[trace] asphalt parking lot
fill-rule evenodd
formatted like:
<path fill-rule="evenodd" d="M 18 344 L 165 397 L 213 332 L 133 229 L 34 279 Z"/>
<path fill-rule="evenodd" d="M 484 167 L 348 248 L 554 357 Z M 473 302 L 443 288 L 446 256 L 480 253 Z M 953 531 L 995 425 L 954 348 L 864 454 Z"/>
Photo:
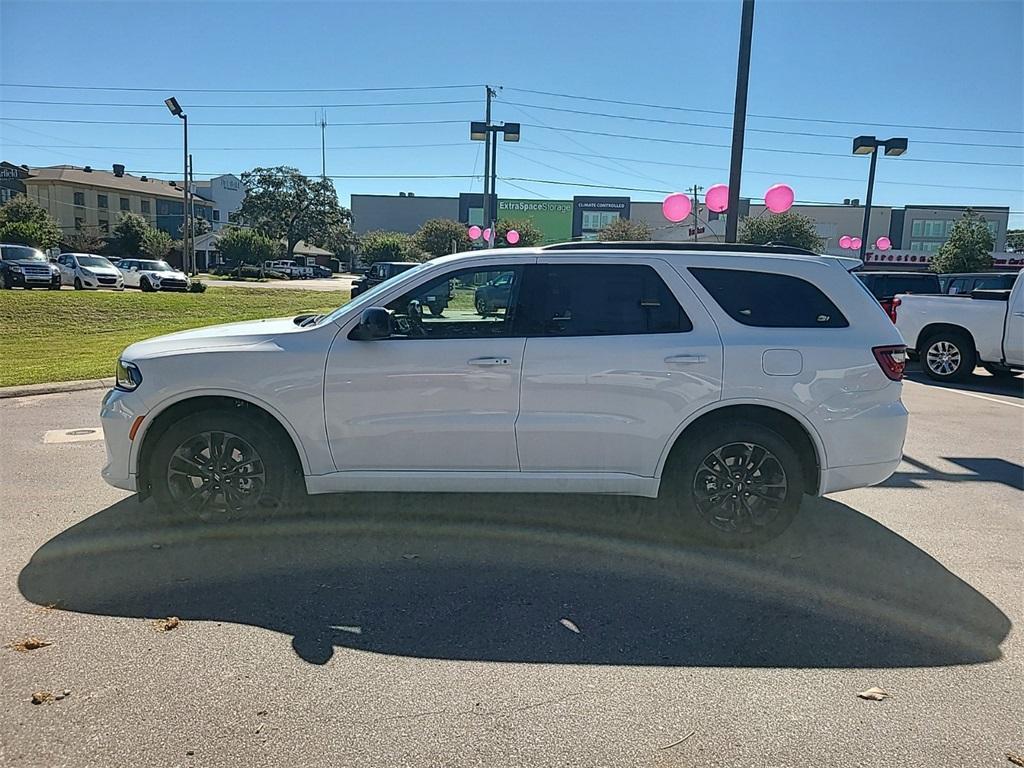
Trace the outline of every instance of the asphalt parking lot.
<path fill-rule="evenodd" d="M 1008 384 L 980 375 L 971 385 L 942 389 L 914 375 L 904 389 L 911 420 L 903 465 L 885 485 L 807 501 L 796 524 L 780 539 L 755 552 L 720 552 L 653 535 L 652 505 L 638 500 L 585 497 L 356 494 L 317 500 L 295 517 L 211 526 L 169 520 L 100 481 L 104 447 L 88 429 L 97 427 L 100 390 L 0 400 L 0 532 L 0 646 L 35 635 L 53 644 L 33 651 L 0 650 L 0 765 L 272 766 L 300 763 L 354 766 L 1004 766 L 1009 752 L 1024 753 L 1024 646 L 1018 626 L 1024 619 L 1024 395 L 1019 378 Z M 861 700 L 856 694 L 875 685 L 890 693 L 883 701 Z M 29 702 L 34 691 L 71 694 L 40 706 Z M 182 621 L 173 631 L 158 631 L 152 621 L 173 615 Z"/>

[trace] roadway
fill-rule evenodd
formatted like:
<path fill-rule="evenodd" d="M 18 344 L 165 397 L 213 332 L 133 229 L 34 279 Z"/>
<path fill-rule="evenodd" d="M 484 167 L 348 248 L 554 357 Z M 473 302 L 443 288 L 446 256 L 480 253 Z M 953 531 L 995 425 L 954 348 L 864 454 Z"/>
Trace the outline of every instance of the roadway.
<path fill-rule="evenodd" d="M 302 515 L 260 522 L 202 525 L 170 520 L 99 480 L 104 451 L 95 434 L 51 431 L 95 428 L 101 391 L 0 400 L 0 489 L 0 645 L 37 635 L 53 645 L 28 652 L 0 649 L 0 765 L 274 766 L 301 763 L 353 766 L 1003 766 L 1008 752 L 1024 753 L 1023 533 L 1024 401 L 1019 380 L 1006 384 L 981 376 L 971 385 L 949 389 L 911 380 L 904 389 L 911 420 L 903 465 L 885 485 L 807 501 L 797 522 L 782 538 L 755 552 L 715 552 L 651 534 L 652 505 L 636 500 L 582 497 L 355 494 L 309 504 Z M 63 692 L 70 696 L 39 706 L 29 702 L 33 691 Z M 861 700 L 856 694 L 875 685 L 890 693 L 883 701 Z M 158 632 L 152 622 L 172 615 L 182 620 L 172 631 Z"/>

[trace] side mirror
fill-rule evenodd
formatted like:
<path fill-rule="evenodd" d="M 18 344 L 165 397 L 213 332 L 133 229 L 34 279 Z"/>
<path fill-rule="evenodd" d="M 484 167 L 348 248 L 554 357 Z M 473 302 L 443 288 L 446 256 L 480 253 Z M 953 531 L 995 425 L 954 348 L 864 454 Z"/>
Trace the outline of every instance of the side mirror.
<path fill-rule="evenodd" d="M 360 323 L 353 331 L 351 338 L 358 340 L 376 340 L 389 338 L 391 334 L 391 315 L 387 310 L 381 307 L 369 307 L 362 312 Z"/>

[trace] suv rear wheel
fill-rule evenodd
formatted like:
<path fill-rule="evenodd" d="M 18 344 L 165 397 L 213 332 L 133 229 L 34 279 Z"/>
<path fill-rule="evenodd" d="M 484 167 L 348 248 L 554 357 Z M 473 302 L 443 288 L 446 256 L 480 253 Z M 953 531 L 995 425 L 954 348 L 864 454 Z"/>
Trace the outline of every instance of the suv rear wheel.
<path fill-rule="evenodd" d="M 938 381 L 963 381 L 972 374 L 976 364 L 976 354 L 973 341 L 968 334 L 954 329 L 937 332 L 929 337 L 922 346 L 921 357 L 922 368 L 928 377 Z"/>
<path fill-rule="evenodd" d="M 757 422 L 737 421 L 719 424 L 693 439 L 683 438 L 685 442 L 670 458 L 663 477 L 661 498 L 668 504 L 670 514 L 685 522 L 687 529 L 700 539 L 719 546 L 739 547 L 752 546 L 775 538 L 789 526 L 798 512 L 804 490 L 804 476 L 798 454 L 785 438 Z"/>
<path fill-rule="evenodd" d="M 172 424 L 160 437 L 150 456 L 147 473 L 153 496 L 159 506 L 168 513 L 196 516 L 205 519 L 244 517 L 261 514 L 282 506 L 290 497 L 297 472 L 292 458 L 280 448 L 281 437 L 262 420 L 234 411 L 208 411 L 193 414 Z"/>

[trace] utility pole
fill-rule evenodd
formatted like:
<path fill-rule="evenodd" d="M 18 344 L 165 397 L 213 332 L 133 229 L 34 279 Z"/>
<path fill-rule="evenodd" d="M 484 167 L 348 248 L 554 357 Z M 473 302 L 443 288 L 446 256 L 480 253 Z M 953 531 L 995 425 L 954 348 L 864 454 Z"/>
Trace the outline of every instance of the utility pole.
<path fill-rule="evenodd" d="M 321 129 L 322 169 L 322 180 L 326 180 L 326 133 L 327 121 L 326 110 L 322 108 L 318 124 Z"/>
<path fill-rule="evenodd" d="M 188 271 L 191 263 L 192 253 L 190 247 L 190 238 L 189 203 L 190 199 L 189 192 L 189 175 L 190 155 L 188 149 L 188 124 L 187 115 L 182 113 L 181 117 L 184 127 L 184 154 L 183 227 L 183 268 Z"/>
<path fill-rule="evenodd" d="M 494 191 L 489 188 L 491 177 L 491 150 L 492 142 L 496 142 L 496 135 L 488 130 L 485 137 L 484 158 L 484 180 L 483 189 L 482 222 L 485 229 L 489 226 L 491 197 Z M 489 127 L 491 123 L 491 107 L 492 97 L 497 94 L 489 85 L 485 85 L 486 94 L 485 123 Z"/>
<path fill-rule="evenodd" d="M 700 186 L 695 184 L 692 189 L 693 197 L 693 208 L 692 206 L 694 220 L 693 235 L 693 240 L 695 243 L 698 239 L 698 233 L 699 223 L 698 210 L 699 206 L 698 201 L 698 194 L 703 188 Z"/>
<path fill-rule="evenodd" d="M 730 172 L 728 209 L 726 225 L 726 243 L 735 243 L 737 238 L 741 176 L 750 63 L 750 57 L 754 9 L 754 0 L 742 0 L 742 11 L 734 111 Z"/>
<path fill-rule="evenodd" d="M 189 231 L 190 250 L 189 254 L 191 266 L 191 274 L 194 276 L 197 272 L 195 252 L 195 246 L 194 225 L 195 217 L 193 187 L 194 183 L 193 166 L 193 159 L 191 153 L 188 156 L 188 175 L 186 179 L 186 185 L 188 204 L 189 218 L 190 222 Z"/>
<path fill-rule="evenodd" d="M 496 192 L 496 148 L 498 141 L 497 132 L 491 132 L 491 147 L 490 170 L 491 174 L 490 191 L 490 195 L 493 200 L 493 206 L 495 210 L 491 211 L 491 217 L 487 225 L 490 230 L 490 235 L 488 247 L 494 248 L 496 233 L 497 205 Z"/>

